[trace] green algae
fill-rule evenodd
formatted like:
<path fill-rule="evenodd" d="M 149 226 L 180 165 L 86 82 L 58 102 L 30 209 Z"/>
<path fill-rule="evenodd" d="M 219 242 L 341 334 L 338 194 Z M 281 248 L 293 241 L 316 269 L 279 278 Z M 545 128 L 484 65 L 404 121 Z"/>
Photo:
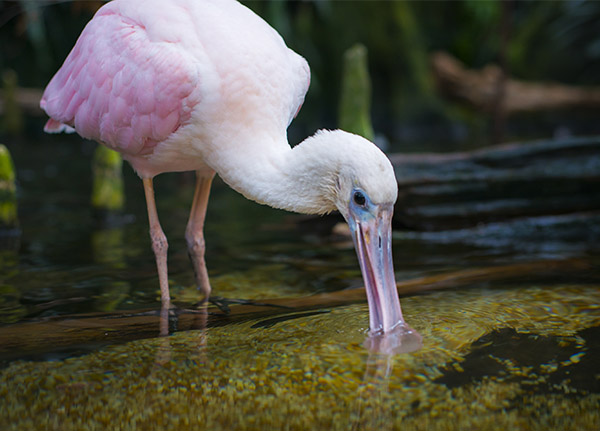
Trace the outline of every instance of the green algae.
<path fill-rule="evenodd" d="M 266 298 L 292 298 L 307 295 L 307 285 L 302 273 L 290 270 L 289 266 L 285 264 L 273 263 L 275 264 L 257 265 L 246 271 L 234 271 L 220 275 L 211 278 L 211 285 L 213 289 L 220 296 L 231 298 L 244 298 L 248 300 L 258 300 Z M 172 289 L 172 300 L 188 303 L 194 303 L 201 299 L 201 295 L 195 285 L 188 285 L 184 286 L 178 285 Z"/>
<path fill-rule="evenodd" d="M 17 202 L 16 191 L 16 182 L 15 167 L 10 152 L 6 146 L 0 144 L 0 228 L 9 228 L 18 226 Z"/>
<path fill-rule="evenodd" d="M 442 292 L 402 299 L 406 320 L 423 335 L 424 347 L 416 353 L 391 357 L 371 355 L 362 347 L 369 321 L 366 303 L 330 309 L 328 313 L 308 315 L 260 326 L 260 320 L 127 343 L 80 357 L 51 362 L 14 362 L 0 373 L 1 429 L 99 430 L 152 429 L 162 430 L 217 429 L 411 429 L 426 430 L 495 429 L 509 427 L 516 429 L 596 429 L 600 426 L 598 368 L 590 369 L 590 357 L 598 347 L 594 338 L 581 335 L 600 326 L 600 291 L 597 286 L 573 285 L 556 287 L 501 288 L 489 290 Z M 485 355 L 498 365 L 479 376 L 467 375 L 452 386 L 443 380 L 451 373 L 472 370 L 472 355 L 492 345 L 496 349 Z M 529 339 L 533 359 L 522 360 L 501 338 L 490 342 L 484 337 L 506 329 Z M 558 350 L 537 357 L 536 353 L 538 339 L 552 340 Z M 578 386 L 573 374 L 588 372 L 593 384 L 586 389 Z"/>
<path fill-rule="evenodd" d="M 104 211 L 113 212 L 123 210 L 125 198 L 124 189 L 124 184 L 122 170 L 122 165 L 123 161 L 121 155 L 117 152 L 102 145 L 98 145 L 94 153 L 92 168 L 93 174 L 93 183 L 91 201 L 93 208 L 97 211 Z"/>

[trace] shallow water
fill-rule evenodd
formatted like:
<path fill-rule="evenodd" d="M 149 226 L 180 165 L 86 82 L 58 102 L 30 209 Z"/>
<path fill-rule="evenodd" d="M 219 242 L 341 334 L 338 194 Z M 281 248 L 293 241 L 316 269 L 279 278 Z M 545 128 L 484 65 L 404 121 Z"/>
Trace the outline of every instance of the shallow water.
<path fill-rule="evenodd" d="M 423 348 L 417 352 L 389 357 L 371 354 L 363 347 L 369 322 L 366 302 L 351 295 L 363 284 L 350 239 L 321 234 L 313 223 L 301 223 L 302 218 L 246 201 L 218 181 L 214 186 L 207 218 L 207 259 L 214 291 L 222 297 L 275 302 L 307 297 L 327 299 L 292 309 L 232 305 L 229 317 L 216 308 L 167 318 L 170 337 L 159 337 L 159 291 L 149 242 L 141 181 L 126 167 L 127 208 L 119 226 L 99 227 L 89 211 L 90 176 L 86 163 L 94 146 L 67 139 L 63 144 L 32 144 L 11 149 L 18 167 L 21 233 L 19 241 L 7 242 L 0 256 L 0 323 L 0 365 L 0 429 L 183 429 L 501 429 L 600 429 L 600 368 L 598 360 L 600 335 L 600 278 L 597 233 L 554 235 L 536 225 L 527 237 L 506 226 L 428 234 L 395 232 L 394 259 L 406 321 L 423 335 Z M 174 174 L 156 178 L 158 211 L 170 243 L 169 266 L 173 300 L 183 310 L 198 300 L 183 237 L 193 189 L 193 177 Z"/>

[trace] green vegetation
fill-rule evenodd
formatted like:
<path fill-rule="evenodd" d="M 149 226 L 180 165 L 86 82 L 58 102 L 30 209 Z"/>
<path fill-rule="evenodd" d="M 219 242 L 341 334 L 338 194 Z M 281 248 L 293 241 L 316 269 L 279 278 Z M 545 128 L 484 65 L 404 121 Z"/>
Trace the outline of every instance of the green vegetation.
<path fill-rule="evenodd" d="M 4 145 L 0 144 L 0 228 L 13 227 L 18 226 L 16 189 L 15 180 L 15 171 L 13 162 L 10 154 L 8 150 Z"/>
<path fill-rule="evenodd" d="M 124 188 L 122 172 L 122 159 L 119 153 L 108 148 L 103 145 L 98 145 L 94 153 L 93 166 L 93 185 L 91 202 L 93 207 L 96 211 L 104 211 L 113 212 L 122 210 L 124 203 Z"/>
<path fill-rule="evenodd" d="M 339 109 L 339 127 L 344 130 L 363 136 L 370 140 L 374 140 L 374 133 L 370 117 L 371 91 L 371 82 L 367 66 L 367 51 L 364 45 L 358 44 L 347 50 L 344 56 L 344 68 L 342 78 L 342 88 Z"/>

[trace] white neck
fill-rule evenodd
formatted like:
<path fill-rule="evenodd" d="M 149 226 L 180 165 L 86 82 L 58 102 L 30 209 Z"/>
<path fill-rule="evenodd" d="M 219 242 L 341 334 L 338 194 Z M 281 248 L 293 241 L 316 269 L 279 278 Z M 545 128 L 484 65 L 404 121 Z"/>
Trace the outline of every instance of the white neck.
<path fill-rule="evenodd" d="M 285 136 L 275 139 L 269 136 L 253 136 L 249 142 L 236 145 L 238 152 L 234 149 L 227 154 L 215 151 L 209 161 L 211 166 L 228 185 L 249 199 L 277 208 L 305 214 L 325 214 L 335 209 L 335 183 L 337 176 L 336 164 L 329 146 L 323 145 L 322 138 L 318 134 L 308 138 L 292 149 L 289 145 Z"/>

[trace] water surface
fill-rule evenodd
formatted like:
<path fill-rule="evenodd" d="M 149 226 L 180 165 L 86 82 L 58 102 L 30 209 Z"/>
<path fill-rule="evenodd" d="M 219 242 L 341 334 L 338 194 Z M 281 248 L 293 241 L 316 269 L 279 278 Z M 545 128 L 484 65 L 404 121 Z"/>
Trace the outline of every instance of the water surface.
<path fill-rule="evenodd" d="M 125 166 L 127 205 L 120 224 L 109 226 L 98 225 L 89 208 L 89 160 L 94 145 L 67 138 L 63 143 L 31 143 L 11 149 L 18 168 L 21 236 L 0 251 L 0 340 L 19 333 L 15 347 L 0 346 L 0 429 L 37 429 L 66 430 L 97 429 L 424 429 L 600 429 L 600 369 L 598 365 L 600 313 L 597 231 L 577 227 L 577 218 L 558 221 L 572 229 L 559 231 L 542 220 L 435 233 L 395 232 L 393 253 L 406 321 L 424 336 L 421 351 L 392 357 L 370 354 L 363 346 L 368 327 L 367 303 L 353 294 L 363 284 L 350 238 L 322 233 L 319 224 L 247 201 L 218 181 L 214 186 L 207 217 L 207 261 L 215 294 L 228 298 L 283 303 L 298 298 L 331 298 L 321 303 L 294 308 L 231 305 L 230 317 L 214 307 L 195 314 L 171 315 L 167 322 L 169 336 L 160 337 L 160 302 L 153 255 L 150 248 L 141 181 Z M 192 309 L 198 298 L 183 236 L 193 190 L 193 176 L 170 174 L 156 178 L 157 208 L 170 243 L 169 264 L 172 297 L 180 309 Z M 131 315 L 146 322 L 135 327 Z"/>

